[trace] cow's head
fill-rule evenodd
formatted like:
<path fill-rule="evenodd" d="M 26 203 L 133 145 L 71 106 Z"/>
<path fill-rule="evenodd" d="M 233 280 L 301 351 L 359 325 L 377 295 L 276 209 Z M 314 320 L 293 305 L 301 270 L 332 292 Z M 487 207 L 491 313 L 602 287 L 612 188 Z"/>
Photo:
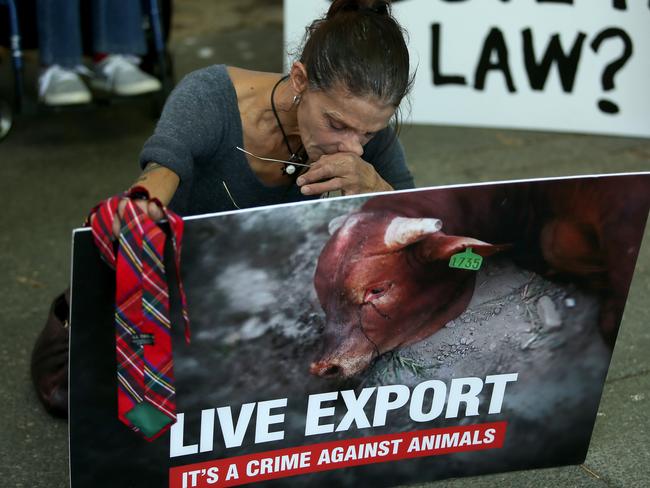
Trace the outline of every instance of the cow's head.
<path fill-rule="evenodd" d="M 326 314 L 323 353 L 310 367 L 312 374 L 324 377 L 349 377 L 363 371 L 374 358 L 399 346 L 414 343 L 432 334 L 464 310 L 473 291 L 474 273 L 449 268 L 450 257 L 470 246 L 479 255 L 486 256 L 498 251 L 499 247 L 468 237 L 450 236 L 441 231 L 443 222 L 432 218 L 404 218 L 389 212 L 354 213 L 334 220 L 330 225 L 332 236 L 321 253 L 315 274 L 315 286 L 319 300 Z"/>

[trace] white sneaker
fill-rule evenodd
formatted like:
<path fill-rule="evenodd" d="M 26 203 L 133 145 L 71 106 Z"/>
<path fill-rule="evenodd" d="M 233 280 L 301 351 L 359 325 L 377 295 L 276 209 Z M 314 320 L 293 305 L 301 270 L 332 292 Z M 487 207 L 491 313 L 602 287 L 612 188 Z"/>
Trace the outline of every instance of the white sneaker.
<path fill-rule="evenodd" d="M 138 95 L 157 91 L 161 89 L 161 84 L 158 79 L 140 70 L 138 66 L 140 59 L 134 56 L 118 55 L 110 55 L 95 66 L 95 71 L 94 76 L 91 80 L 91 86 L 96 89 L 113 93 L 117 95 L 126 96 Z"/>
<path fill-rule="evenodd" d="M 51 106 L 59 106 L 89 103 L 91 100 L 91 94 L 87 87 L 81 79 L 78 72 L 80 68 L 70 69 L 64 68 L 59 65 L 52 65 L 45 69 L 39 77 L 38 86 L 39 100 L 46 105 Z"/>

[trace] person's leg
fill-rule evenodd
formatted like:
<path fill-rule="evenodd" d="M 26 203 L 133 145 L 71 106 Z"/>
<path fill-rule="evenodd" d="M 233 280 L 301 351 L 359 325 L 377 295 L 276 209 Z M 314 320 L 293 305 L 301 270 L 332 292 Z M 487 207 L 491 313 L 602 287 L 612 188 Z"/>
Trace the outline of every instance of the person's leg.
<path fill-rule="evenodd" d="M 147 52 L 142 21 L 143 17 L 141 2 L 137 0 L 93 0 L 92 9 L 94 51 L 109 54 L 142 55 Z"/>
<path fill-rule="evenodd" d="M 97 89 L 120 95 L 136 95 L 160 90 L 161 85 L 158 79 L 138 69 L 139 59 L 135 56 L 145 54 L 147 49 L 142 21 L 143 17 L 141 2 L 137 0 L 93 0 L 93 38 L 95 52 L 106 56 L 97 63 L 95 70 L 95 76 L 91 83 Z"/>
<path fill-rule="evenodd" d="M 58 65 L 62 67 L 71 69 L 81 64 L 82 54 L 82 46 L 80 22 L 80 11 L 79 0 L 37 0 L 37 17 L 40 61 L 43 66 Z"/>
<path fill-rule="evenodd" d="M 39 39 L 39 49 L 40 61 L 43 68 L 38 83 L 39 100 L 47 105 L 64 105 L 86 103 L 91 100 L 91 94 L 77 73 L 82 62 L 82 49 L 79 0 L 37 0 L 37 20 Z"/>

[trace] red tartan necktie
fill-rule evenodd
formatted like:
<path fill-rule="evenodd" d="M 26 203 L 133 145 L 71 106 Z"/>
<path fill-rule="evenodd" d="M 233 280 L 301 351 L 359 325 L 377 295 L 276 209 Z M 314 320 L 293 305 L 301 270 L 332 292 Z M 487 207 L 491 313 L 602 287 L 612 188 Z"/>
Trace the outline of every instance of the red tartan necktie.
<path fill-rule="evenodd" d="M 127 194 L 113 197 L 100 204 L 93 212 L 95 217 L 92 221 L 93 238 L 102 256 L 116 272 L 115 322 L 116 330 L 118 412 L 120 420 L 151 441 L 165 432 L 176 420 L 176 409 L 169 312 L 169 295 L 163 260 L 166 236 L 157 224 L 130 198 L 148 196 L 146 190 L 138 187 L 130 190 Z M 186 326 L 185 337 L 189 343 L 189 321 L 186 309 L 186 300 L 180 277 L 180 255 L 183 230 L 183 221 L 171 211 L 167 210 L 156 200 L 150 200 L 157 203 L 165 214 L 170 226 L 183 313 Z M 127 197 L 116 256 L 112 232 L 112 223 L 120 201 Z"/>

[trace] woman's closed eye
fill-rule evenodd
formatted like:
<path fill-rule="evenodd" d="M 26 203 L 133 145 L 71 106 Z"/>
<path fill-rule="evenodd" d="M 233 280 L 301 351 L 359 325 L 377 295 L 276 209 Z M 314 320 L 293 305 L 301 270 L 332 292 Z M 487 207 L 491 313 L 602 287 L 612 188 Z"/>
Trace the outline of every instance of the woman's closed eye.
<path fill-rule="evenodd" d="M 330 128 L 336 131 L 344 131 L 348 129 L 348 127 L 343 124 L 335 122 L 331 120 L 330 120 L 329 124 Z M 367 140 L 369 140 L 373 138 L 376 134 L 376 132 L 367 132 L 363 134 L 363 138 Z"/>
<path fill-rule="evenodd" d="M 348 128 L 346 125 L 336 121 L 329 119 L 329 125 L 331 129 L 338 131 L 343 131 L 347 129 Z"/>

